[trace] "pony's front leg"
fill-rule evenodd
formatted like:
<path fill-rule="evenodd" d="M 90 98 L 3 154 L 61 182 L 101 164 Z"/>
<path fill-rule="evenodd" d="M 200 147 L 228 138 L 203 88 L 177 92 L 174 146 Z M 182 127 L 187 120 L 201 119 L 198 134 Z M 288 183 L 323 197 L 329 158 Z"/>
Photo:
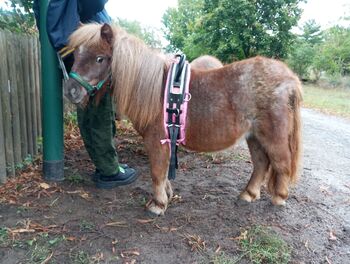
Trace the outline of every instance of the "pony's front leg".
<path fill-rule="evenodd" d="M 170 181 L 167 179 L 167 175 L 169 163 L 169 148 L 168 144 L 161 145 L 158 138 L 154 138 L 145 138 L 145 146 L 147 150 L 149 156 L 151 171 L 153 192 L 153 196 L 151 200 L 146 205 L 147 209 L 152 213 L 156 215 L 164 215 L 168 205 L 172 197 L 173 193 Z"/>

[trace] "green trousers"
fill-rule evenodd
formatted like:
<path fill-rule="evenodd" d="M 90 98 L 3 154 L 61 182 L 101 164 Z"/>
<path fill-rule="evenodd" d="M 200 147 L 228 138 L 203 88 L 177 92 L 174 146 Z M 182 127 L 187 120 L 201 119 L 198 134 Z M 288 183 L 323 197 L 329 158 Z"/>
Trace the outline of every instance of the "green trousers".
<path fill-rule="evenodd" d="M 115 120 L 115 115 L 111 96 L 108 91 L 101 100 L 97 106 L 93 97 L 85 109 L 78 108 L 77 110 L 78 124 L 86 149 L 95 166 L 103 175 L 110 176 L 117 173 L 119 169 L 118 157 L 116 152 L 114 138 L 116 133 Z"/>

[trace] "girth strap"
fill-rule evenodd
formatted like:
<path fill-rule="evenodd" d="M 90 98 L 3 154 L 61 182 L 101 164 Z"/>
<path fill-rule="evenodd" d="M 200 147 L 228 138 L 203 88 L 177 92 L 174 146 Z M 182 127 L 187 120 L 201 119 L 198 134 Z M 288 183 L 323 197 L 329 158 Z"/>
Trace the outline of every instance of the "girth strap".
<path fill-rule="evenodd" d="M 185 102 L 186 92 L 185 86 L 188 86 L 188 82 L 189 74 L 189 65 L 186 61 L 186 56 L 183 54 L 179 55 L 176 55 L 176 59 L 179 61 L 172 64 L 168 78 L 166 90 L 167 99 L 165 111 L 167 115 L 166 121 L 166 125 L 168 137 L 168 141 L 170 146 L 170 161 L 168 173 L 168 178 L 171 180 L 175 179 L 176 175 L 176 170 L 178 167 L 178 162 L 177 153 L 178 145 L 183 142 L 185 136 L 181 132 L 181 115 L 183 112 L 181 108 L 184 102 Z M 188 87 L 187 88 L 188 93 Z"/>

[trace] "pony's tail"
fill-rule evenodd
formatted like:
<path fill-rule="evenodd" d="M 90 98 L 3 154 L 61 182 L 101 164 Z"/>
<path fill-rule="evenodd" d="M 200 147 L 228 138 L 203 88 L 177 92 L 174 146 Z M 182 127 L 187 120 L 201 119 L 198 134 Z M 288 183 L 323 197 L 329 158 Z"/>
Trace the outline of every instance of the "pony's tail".
<path fill-rule="evenodd" d="M 291 160 L 290 159 L 289 178 L 289 183 L 295 184 L 298 179 L 301 160 L 302 154 L 302 130 L 301 115 L 300 111 L 302 99 L 302 90 L 301 85 L 302 84 L 298 83 L 297 88 L 294 90 L 294 94 L 290 98 L 289 107 L 290 105 L 290 115 L 291 127 L 289 132 L 288 141 L 289 148 Z M 270 162 L 268 171 L 266 176 L 265 176 L 268 181 L 268 189 L 270 193 L 274 193 L 277 181 L 278 173 L 274 169 Z"/>
<path fill-rule="evenodd" d="M 291 132 L 289 136 L 289 147 L 291 154 L 291 159 L 290 182 L 295 183 L 298 178 L 301 160 L 302 154 L 302 130 L 301 115 L 300 111 L 302 100 L 302 91 L 300 83 L 295 92 L 294 100 L 294 104 L 291 104 L 292 114 L 292 119 L 293 127 Z"/>

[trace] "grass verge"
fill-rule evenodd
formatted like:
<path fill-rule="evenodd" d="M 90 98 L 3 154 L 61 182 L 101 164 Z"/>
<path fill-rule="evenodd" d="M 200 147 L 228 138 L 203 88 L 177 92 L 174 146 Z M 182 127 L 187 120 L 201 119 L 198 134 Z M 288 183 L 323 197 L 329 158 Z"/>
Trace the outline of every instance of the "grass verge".
<path fill-rule="evenodd" d="M 240 246 L 245 256 L 250 259 L 251 263 L 258 264 L 264 263 L 275 264 L 286 264 L 290 262 L 291 256 L 291 250 L 283 239 L 281 239 L 277 233 L 270 229 L 266 227 L 258 226 L 254 226 L 249 229 L 242 231 L 239 241 L 240 241 Z"/>
<path fill-rule="evenodd" d="M 337 89 L 325 89 L 318 87 L 314 85 L 303 85 L 304 94 L 303 97 L 303 103 L 305 107 L 316 109 L 326 113 L 333 114 L 345 117 L 350 118 L 350 91 Z"/>

